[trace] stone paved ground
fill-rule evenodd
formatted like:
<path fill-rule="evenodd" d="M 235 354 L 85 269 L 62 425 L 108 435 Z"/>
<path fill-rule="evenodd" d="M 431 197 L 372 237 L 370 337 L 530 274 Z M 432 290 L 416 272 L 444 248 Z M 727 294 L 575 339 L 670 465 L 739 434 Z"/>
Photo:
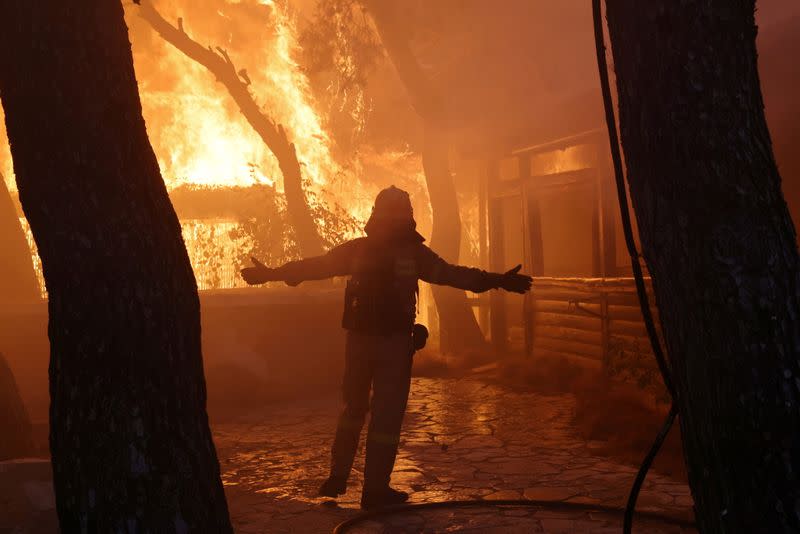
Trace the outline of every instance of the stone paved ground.
<path fill-rule="evenodd" d="M 513 392 L 472 379 L 443 379 L 415 378 L 393 484 L 412 493 L 411 502 L 420 503 L 459 499 L 549 499 L 598 505 L 623 506 L 636 469 L 592 453 L 601 444 L 583 443 L 571 429 L 572 397 Z M 329 448 L 339 407 L 338 398 L 330 396 L 308 401 L 277 405 L 231 423 L 218 424 L 213 427 L 231 512 L 237 533 L 301 533 L 330 532 L 336 524 L 357 514 L 363 458 L 358 458 L 348 493 L 336 503 L 315 497 L 317 486 L 327 474 Z M 618 517 L 595 512 L 568 512 L 518 508 L 487 507 L 470 510 L 443 510 L 400 515 L 360 525 L 354 532 L 519 532 L 590 533 L 621 532 Z M 651 472 L 640 498 L 640 509 L 689 517 L 692 503 L 687 485 Z M 640 522 L 638 532 L 684 532 L 680 528 Z"/>

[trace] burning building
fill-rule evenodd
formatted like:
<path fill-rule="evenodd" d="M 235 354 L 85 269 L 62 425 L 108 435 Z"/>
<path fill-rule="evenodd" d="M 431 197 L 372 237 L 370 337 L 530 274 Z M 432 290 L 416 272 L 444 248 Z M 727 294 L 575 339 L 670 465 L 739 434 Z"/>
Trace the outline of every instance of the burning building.
<path fill-rule="evenodd" d="M 148 134 L 179 217 L 200 290 L 226 290 L 244 285 L 237 273 L 243 258 L 252 253 L 272 264 L 303 255 L 294 213 L 301 201 L 324 248 L 360 233 L 376 191 L 393 183 L 410 191 L 423 235 L 430 235 L 434 223 L 423 161 L 426 133 L 407 85 L 382 49 L 379 32 L 355 2 L 205 1 L 168 0 L 126 7 L 137 77 Z M 412 53 L 444 99 L 448 137 L 444 151 L 457 198 L 461 235 L 454 247 L 462 262 L 498 271 L 520 263 L 538 279 L 533 296 L 470 296 L 468 301 L 484 336 L 501 352 L 571 355 L 606 364 L 618 346 L 647 351 L 628 276 L 628 258 L 622 242 L 596 77 L 588 9 L 581 5 L 550 7 L 515 1 L 498 13 L 495 6 L 457 3 L 436 8 L 413 2 L 403 14 Z M 796 33 L 797 18 L 763 31 L 763 73 L 767 106 L 790 207 L 798 205 L 792 145 L 797 104 L 784 91 L 786 74 L 794 72 L 781 52 Z M 24 300 L 36 292 L 29 276 L 31 262 L 38 271 L 38 257 L 29 262 L 22 241 L 10 230 L 7 249 L 8 293 Z M 298 168 L 289 187 L 279 152 L 256 126 L 244 99 L 249 98 L 257 114 L 289 143 Z M 20 214 L 8 144 L 0 142 L 0 167 L 13 199 L 6 207 Z M 187 41 L 229 67 L 234 81 L 228 84 L 186 45 Z M 423 288 L 422 320 L 435 328 L 439 319 L 430 291 Z M 211 302 L 225 292 L 204 292 L 204 301 Z"/>

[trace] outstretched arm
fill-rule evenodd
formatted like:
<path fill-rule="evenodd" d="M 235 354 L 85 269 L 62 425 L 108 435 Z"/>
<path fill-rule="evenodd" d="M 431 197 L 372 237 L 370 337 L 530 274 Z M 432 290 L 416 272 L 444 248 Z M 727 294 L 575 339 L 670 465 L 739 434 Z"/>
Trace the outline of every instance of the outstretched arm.
<path fill-rule="evenodd" d="M 351 256 L 350 251 L 352 242 L 348 242 L 331 249 L 327 254 L 289 262 L 277 268 L 269 268 L 255 258 L 251 257 L 254 266 L 242 269 L 241 274 L 244 280 L 251 285 L 260 284 L 270 281 L 283 281 L 291 286 L 295 286 L 304 281 L 311 280 L 320 280 L 332 277 L 350 274 Z"/>
<path fill-rule="evenodd" d="M 531 276 L 519 274 L 521 264 L 503 274 L 488 272 L 479 269 L 450 264 L 445 261 L 426 247 L 425 256 L 422 261 L 421 279 L 432 284 L 445 285 L 478 293 L 493 289 L 501 289 L 517 293 L 524 293 L 530 290 L 532 282 Z"/>

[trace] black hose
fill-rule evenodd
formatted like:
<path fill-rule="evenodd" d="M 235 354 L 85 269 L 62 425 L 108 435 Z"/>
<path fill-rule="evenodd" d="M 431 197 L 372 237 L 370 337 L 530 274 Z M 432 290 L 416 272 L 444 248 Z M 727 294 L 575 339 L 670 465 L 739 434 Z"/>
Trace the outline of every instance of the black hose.
<path fill-rule="evenodd" d="M 677 413 L 676 405 L 673 403 L 665 421 L 647 455 L 641 465 L 630 491 L 624 514 L 623 531 L 624 534 L 630 534 L 632 530 L 633 517 L 637 500 L 642 486 L 649 470 L 652 464 L 671 428 Z"/>
<path fill-rule="evenodd" d="M 638 496 L 648 471 L 660 449 L 671 427 L 678 412 L 676 401 L 676 393 L 668 365 L 657 334 L 647 294 L 638 253 L 633 234 L 621 157 L 617 128 L 610 88 L 603 30 L 601 0 L 592 0 L 593 17 L 597 60 L 602 94 L 621 216 L 625 239 L 630 258 L 642 315 L 651 344 L 664 384 L 672 399 L 670 410 L 664 423 L 651 448 L 640 467 L 630 492 L 626 507 L 623 534 L 631 534 L 633 516 Z"/>
<path fill-rule="evenodd" d="M 650 307 L 638 253 L 635 242 L 632 227 L 617 132 L 616 123 L 610 89 L 603 32 L 601 5 L 601 0 L 593 0 L 594 27 L 597 59 L 609 138 L 624 236 L 629 254 L 641 310 L 648 335 L 665 385 L 672 398 L 676 397 L 668 365 L 658 338 Z"/>
<path fill-rule="evenodd" d="M 616 515 L 624 514 L 624 509 L 617 507 L 559 501 L 542 500 L 508 499 L 506 500 L 458 500 L 388 506 L 359 514 L 344 521 L 334 528 L 333 534 L 344 534 L 349 529 L 359 523 L 384 516 L 427 510 L 446 508 L 468 508 L 499 506 L 513 506 L 536 507 L 554 510 L 596 512 L 601 512 Z M 659 514 L 654 512 L 638 512 L 638 517 L 654 520 L 659 522 L 684 528 L 694 527 L 695 523 L 687 519 Z"/>

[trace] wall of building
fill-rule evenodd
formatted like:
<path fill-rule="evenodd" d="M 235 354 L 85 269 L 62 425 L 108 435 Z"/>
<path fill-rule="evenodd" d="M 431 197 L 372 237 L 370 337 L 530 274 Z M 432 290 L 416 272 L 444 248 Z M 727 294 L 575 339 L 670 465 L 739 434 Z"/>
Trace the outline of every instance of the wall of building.
<path fill-rule="evenodd" d="M 322 389 L 339 387 L 343 365 L 344 332 L 340 327 L 342 300 L 341 289 L 302 287 L 296 288 L 256 288 L 204 291 L 200 292 L 204 359 L 209 400 L 208 405 L 212 417 L 229 417 L 277 399 L 313 394 Z M 6 356 L 13 371 L 28 411 L 35 422 L 46 423 L 48 416 L 49 397 L 48 386 L 49 343 L 47 336 L 47 303 L 42 301 L 0 313 L 0 349 Z"/>

